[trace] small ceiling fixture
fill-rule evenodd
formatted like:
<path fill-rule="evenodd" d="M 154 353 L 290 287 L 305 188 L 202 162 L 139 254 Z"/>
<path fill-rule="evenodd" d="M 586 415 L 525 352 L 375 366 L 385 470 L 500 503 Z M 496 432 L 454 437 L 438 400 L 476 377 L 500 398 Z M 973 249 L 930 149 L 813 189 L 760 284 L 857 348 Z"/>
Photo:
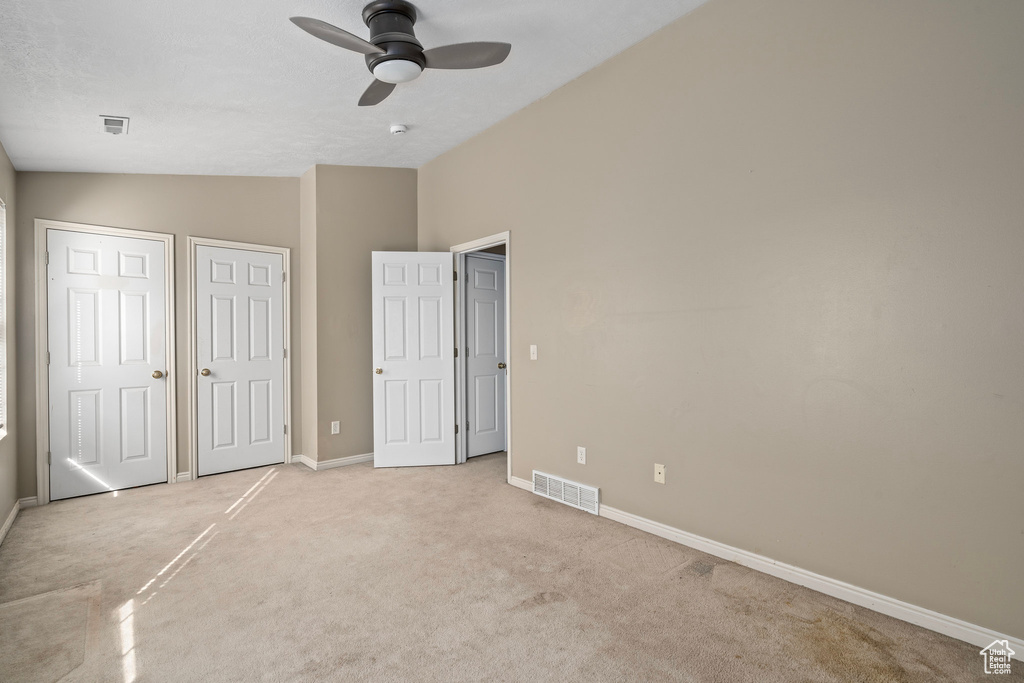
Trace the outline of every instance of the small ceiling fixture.
<path fill-rule="evenodd" d="M 291 21 L 311 35 L 337 46 L 364 54 L 367 66 L 376 79 L 364 93 L 359 101 L 359 106 L 372 106 L 378 104 L 390 95 L 397 84 L 415 80 L 426 68 L 441 69 L 474 69 L 500 64 L 506 59 L 511 49 L 511 44 L 498 42 L 474 42 L 454 44 L 425 50 L 415 36 L 413 28 L 417 18 L 416 8 L 406 0 L 375 0 L 364 7 L 362 16 L 371 33 L 369 41 L 320 20 L 306 17 L 292 17 Z"/>
<path fill-rule="evenodd" d="M 390 131 L 392 135 L 398 135 L 405 134 L 408 130 L 407 126 L 403 124 L 395 124 L 390 127 Z"/>
<path fill-rule="evenodd" d="M 101 117 L 104 132 L 116 135 L 128 133 L 129 117 L 119 117 L 102 115 Z"/>

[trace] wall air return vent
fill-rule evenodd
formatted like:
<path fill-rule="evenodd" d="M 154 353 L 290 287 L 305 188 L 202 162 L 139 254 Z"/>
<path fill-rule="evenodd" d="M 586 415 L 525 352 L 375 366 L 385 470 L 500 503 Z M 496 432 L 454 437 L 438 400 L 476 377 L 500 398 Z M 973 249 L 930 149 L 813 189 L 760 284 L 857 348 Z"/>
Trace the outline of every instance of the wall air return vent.
<path fill-rule="evenodd" d="M 129 117 L 100 116 L 103 126 L 103 131 L 115 135 L 124 134 L 128 133 Z"/>
<path fill-rule="evenodd" d="M 599 511 L 599 489 L 534 470 L 533 475 L 533 492 L 537 494 L 569 505 L 596 515 Z"/>

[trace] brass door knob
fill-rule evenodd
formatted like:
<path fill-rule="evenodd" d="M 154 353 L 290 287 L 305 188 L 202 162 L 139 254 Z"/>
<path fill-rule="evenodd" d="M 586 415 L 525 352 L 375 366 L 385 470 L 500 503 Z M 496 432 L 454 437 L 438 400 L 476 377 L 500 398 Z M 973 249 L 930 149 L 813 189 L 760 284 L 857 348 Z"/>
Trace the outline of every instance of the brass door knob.
<path fill-rule="evenodd" d="M 200 371 L 201 376 L 208 376 L 212 373 L 211 372 L 208 368 L 205 368 Z"/>
<path fill-rule="evenodd" d="M 164 375 L 165 374 L 161 371 L 157 370 L 152 373 L 152 377 L 155 379 L 161 379 Z"/>
<path fill-rule="evenodd" d="M 500 369 L 504 369 L 508 366 L 503 362 L 499 362 L 497 366 L 499 370 Z"/>
<path fill-rule="evenodd" d="M 378 368 L 375 369 L 375 374 L 377 374 L 379 375 L 383 373 L 383 369 L 378 367 Z"/>

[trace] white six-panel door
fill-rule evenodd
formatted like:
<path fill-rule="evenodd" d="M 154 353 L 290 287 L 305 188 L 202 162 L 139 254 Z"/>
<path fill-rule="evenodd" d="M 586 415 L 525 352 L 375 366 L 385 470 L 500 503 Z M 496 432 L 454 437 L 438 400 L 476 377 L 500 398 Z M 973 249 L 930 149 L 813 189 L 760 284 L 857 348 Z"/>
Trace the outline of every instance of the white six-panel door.
<path fill-rule="evenodd" d="M 505 339 L 505 265 L 503 259 L 468 255 L 465 259 L 466 280 L 465 284 L 466 326 L 467 456 L 471 457 L 506 450 L 505 404 L 506 400 Z"/>
<path fill-rule="evenodd" d="M 167 481 L 167 407 L 165 245 L 160 241 L 49 229 L 47 233 L 47 314 L 50 474 L 50 500 Z"/>
<path fill-rule="evenodd" d="M 284 260 L 281 254 L 199 245 L 195 255 L 195 326 L 196 362 L 200 373 L 196 379 L 198 474 L 203 475 L 285 462 L 284 376 L 285 360 L 283 277 Z"/>
<path fill-rule="evenodd" d="M 374 467 L 455 464 L 454 372 L 454 291 L 452 253 L 372 252 L 372 267 Z"/>

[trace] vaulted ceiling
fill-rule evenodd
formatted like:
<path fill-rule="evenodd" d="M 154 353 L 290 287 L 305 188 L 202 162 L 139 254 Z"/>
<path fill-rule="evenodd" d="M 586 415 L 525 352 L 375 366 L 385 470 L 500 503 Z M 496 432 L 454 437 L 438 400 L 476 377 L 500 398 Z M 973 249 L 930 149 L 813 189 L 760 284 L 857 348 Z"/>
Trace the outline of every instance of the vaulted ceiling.
<path fill-rule="evenodd" d="M 427 70 L 418 80 L 401 85 L 382 105 L 357 108 L 358 98 L 372 80 L 362 56 L 313 38 L 288 21 L 292 15 L 316 17 L 366 38 L 370 35 L 360 16 L 364 0 L 6 0 L 0 4 L 0 137 L 17 170 L 295 176 L 315 164 L 417 167 L 540 98 L 702 4 L 705 0 L 508 0 L 504 1 L 418 0 L 416 34 L 426 48 L 471 40 L 511 42 L 513 51 L 503 65 L 470 71 Z M 116 136 L 102 132 L 100 115 L 130 116 L 129 134 Z M 408 125 L 409 133 L 394 137 L 388 130 L 395 122 Z"/>

